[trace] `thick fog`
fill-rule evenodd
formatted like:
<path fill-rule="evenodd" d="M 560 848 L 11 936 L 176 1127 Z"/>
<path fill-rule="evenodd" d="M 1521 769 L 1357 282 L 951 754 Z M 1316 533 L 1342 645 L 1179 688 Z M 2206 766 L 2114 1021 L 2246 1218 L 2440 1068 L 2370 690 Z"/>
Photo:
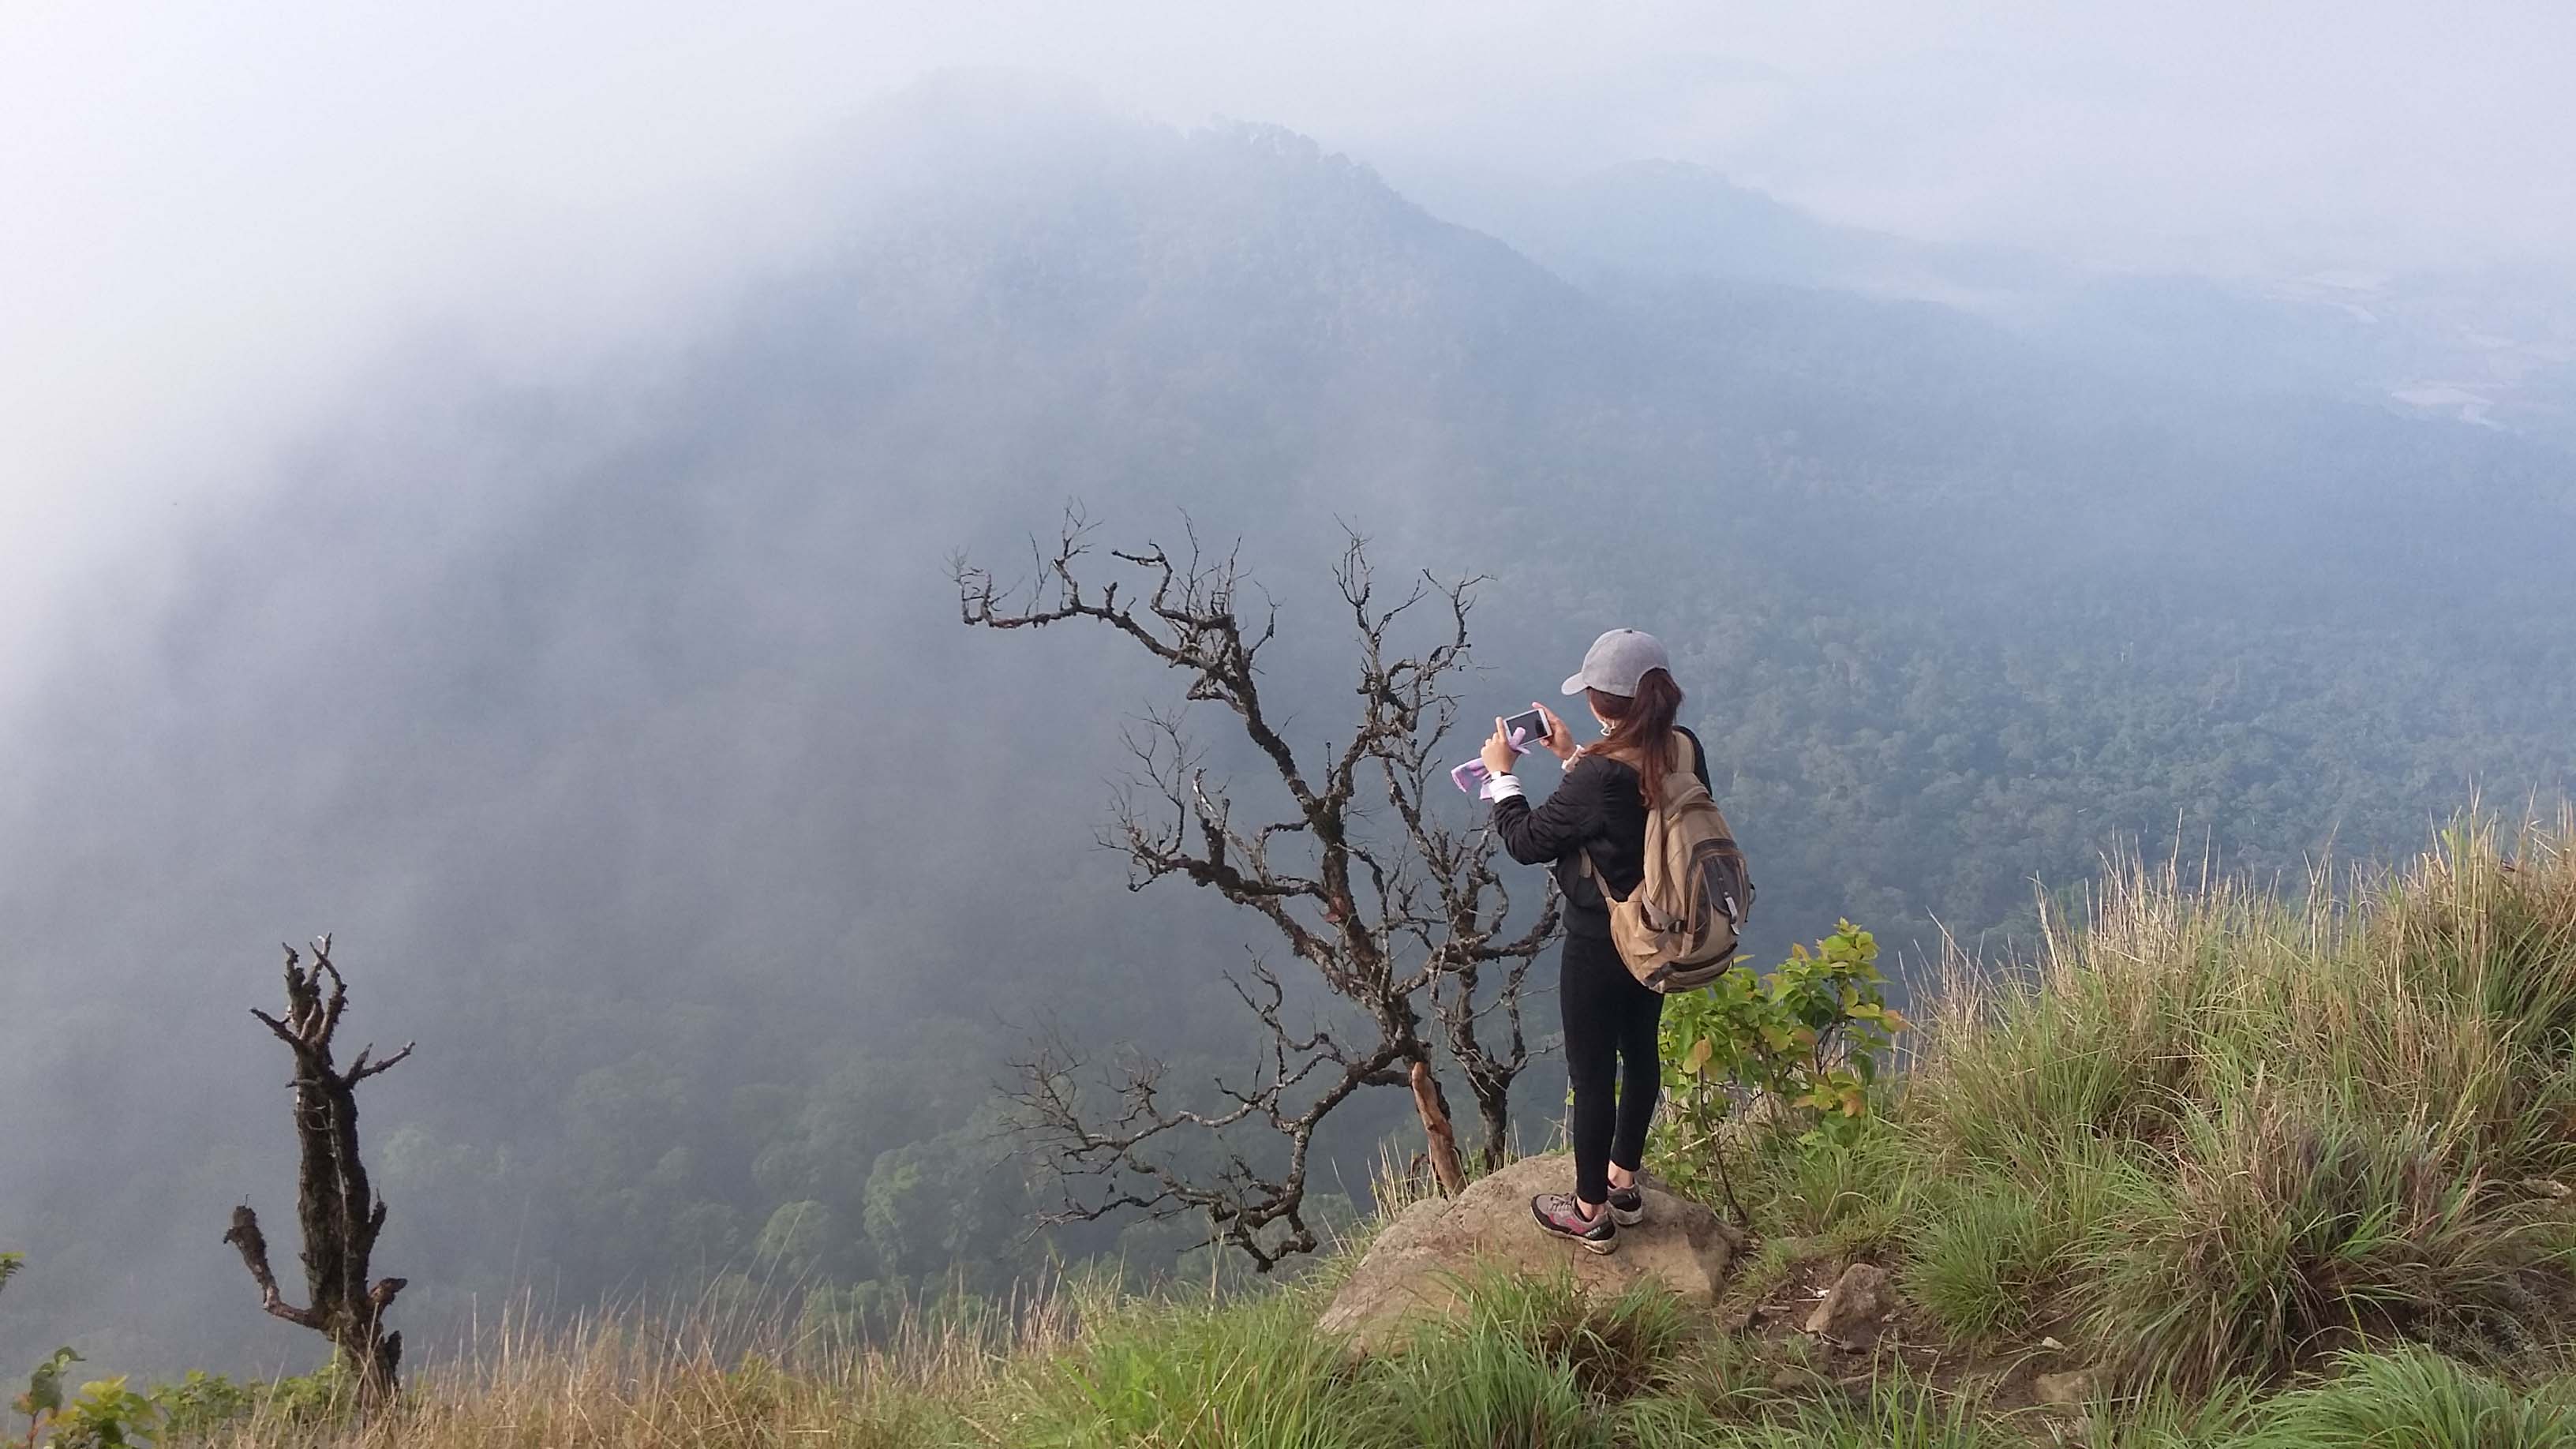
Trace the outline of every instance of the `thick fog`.
<path fill-rule="evenodd" d="M 1191 125 L 1223 116 L 1284 124 L 1404 174 L 1467 169 L 1555 185 L 1644 157 L 1702 164 L 1840 223 L 2133 268 L 2376 272 L 2560 263 L 2576 239 L 2576 123 L 2561 85 L 2576 18 L 2547 5 L 2426 11 L 2409 5 L 2062 7 L 1419 5 L 1314 4 L 1275 9 L 1127 3 L 1111 6 L 319 6 L 162 10 L 38 3 L 0 16 L 0 181 L 18 224 L 0 230 L 0 271 L 10 277 L 0 370 L 14 456 L 0 491 L 1 660 L 30 648 L 42 590 L 211 487 L 256 486 L 258 450 L 390 344 L 428 328 L 488 338 L 498 367 L 665 325 L 674 304 L 814 232 L 783 174 L 867 102 L 941 67 L 1007 65 L 1079 78 L 1112 105 Z"/>
<path fill-rule="evenodd" d="M 1302 751 L 1346 737 L 1352 661 L 1328 570 L 1350 526 L 1391 574 L 1481 575 L 1474 713 L 1519 707 L 1615 623 L 1664 633 L 1763 890 L 1757 956 L 1853 916 L 1909 950 L 2007 949 L 2111 851 L 2176 843 L 2271 879 L 2406 849 L 2450 809 L 2557 796 L 2576 765 L 2576 575 L 2576 125 L 2555 88 L 2576 24 L 2536 8 L 2423 22 L 2396 8 L 2121 15 L 1998 5 L 1936 19 L 1858 8 L 1303 7 L 1262 20 L 1180 5 L 867 11 L 575 6 L 150 15 L 68 5 L 0 17 L 0 417 L 0 742 L 0 1249 L 30 1256 L 0 1301 L 0 1370 L 71 1341 L 105 1373 L 306 1365 L 312 1339 L 262 1317 L 221 1222 L 246 1197 L 285 1239 L 293 1181 L 283 1050 L 245 1012 L 277 1004 L 277 942 L 335 929 L 355 999 L 348 1041 L 420 1047 L 363 1097 L 416 1353 L 522 1293 L 558 1309 L 760 1280 L 859 1319 L 908 1294 L 1003 1291 L 1058 1252 L 1171 1264 L 1188 1226 L 1115 1223 L 1042 1241 L 992 1091 L 1033 1029 L 1155 1049 L 1191 1084 L 1241 1059 L 1246 1024 L 1220 976 L 1266 946 L 1255 924 L 1097 848 L 1135 714 L 1178 703 L 1179 680 L 1104 632 L 962 629 L 948 565 L 959 549 L 1010 577 L 1076 499 L 1112 545 L 1200 536 L 1234 547 L 1283 611 L 1266 687 Z M 1343 1199 L 1403 1100 L 1361 1104 L 1329 1143 Z M 1255 765 L 1204 709 L 1192 725 L 1251 800 Z M 1523 1137 L 1546 1138 L 1554 1087 L 1522 1088 Z"/>

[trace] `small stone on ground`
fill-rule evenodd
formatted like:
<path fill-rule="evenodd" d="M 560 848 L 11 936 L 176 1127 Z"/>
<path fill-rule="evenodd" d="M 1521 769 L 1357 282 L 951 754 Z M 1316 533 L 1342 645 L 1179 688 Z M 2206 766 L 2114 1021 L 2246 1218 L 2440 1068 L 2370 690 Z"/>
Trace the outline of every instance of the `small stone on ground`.
<path fill-rule="evenodd" d="M 2074 1410 L 2082 1408 L 2097 1396 L 2097 1377 L 2091 1369 L 2039 1374 L 2032 1382 L 2033 1396 L 2039 1403 L 2054 1408 Z"/>
<path fill-rule="evenodd" d="M 1881 1323 L 1894 1306 L 1890 1277 L 1884 1269 L 1869 1263 L 1854 1263 L 1844 1271 L 1803 1325 L 1808 1334 L 1863 1348 L 1876 1340 Z"/>

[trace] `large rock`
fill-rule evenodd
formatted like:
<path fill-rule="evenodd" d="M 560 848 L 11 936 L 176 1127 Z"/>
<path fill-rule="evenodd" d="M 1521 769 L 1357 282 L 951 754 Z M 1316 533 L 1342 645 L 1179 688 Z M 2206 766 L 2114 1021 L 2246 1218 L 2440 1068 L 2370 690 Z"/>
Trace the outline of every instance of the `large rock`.
<path fill-rule="evenodd" d="M 1730 1238 L 1713 1211 L 1645 1183 L 1646 1219 L 1619 1231 L 1617 1252 L 1599 1255 L 1540 1231 L 1532 1217 L 1528 1201 L 1536 1194 L 1571 1190 L 1573 1167 L 1569 1153 L 1523 1159 L 1471 1185 L 1456 1199 L 1435 1199 L 1416 1204 L 1385 1228 L 1318 1322 L 1319 1330 L 1344 1337 L 1362 1353 L 1381 1345 L 1408 1316 L 1449 1313 L 1456 1306 L 1459 1277 L 1482 1272 L 1571 1275 L 1580 1292 L 1613 1296 L 1641 1282 L 1659 1283 L 1693 1304 L 1710 1305 L 1721 1293 L 1731 1256 Z"/>

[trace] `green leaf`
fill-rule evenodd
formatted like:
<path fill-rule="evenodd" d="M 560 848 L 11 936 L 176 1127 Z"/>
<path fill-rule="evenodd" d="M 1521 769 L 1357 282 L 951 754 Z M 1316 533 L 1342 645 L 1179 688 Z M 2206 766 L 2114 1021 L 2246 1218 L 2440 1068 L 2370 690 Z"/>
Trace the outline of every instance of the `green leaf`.
<path fill-rule="evenodd" d="M 59 1348 L 31 1374 L 27 1391 L 16 1401 L 20 1412 L 32 1418 L 42 1414 L 58 1412 L 63 1404 L 61 1376 L 70 1365 L 83 1361 L 80 1355 L 67 1345 Z"/>

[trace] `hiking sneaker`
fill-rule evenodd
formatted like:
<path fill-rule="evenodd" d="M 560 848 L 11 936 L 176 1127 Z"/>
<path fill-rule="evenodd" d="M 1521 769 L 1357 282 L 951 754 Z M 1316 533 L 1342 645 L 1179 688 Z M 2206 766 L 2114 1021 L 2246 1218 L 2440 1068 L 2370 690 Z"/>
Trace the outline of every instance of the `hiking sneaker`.
<path fill-rule="evenodd" d="M 1643 1220 L 1645 1215 L 1645 1204 L 1641 1189 L 1635 1183 L 1623 1188 L 1614 1188 L 1607 1197 L 1608 1214 L 1619 1227 L 1635 1226 Z"/>
<path fill-rule="evenodd" d="M 1589 1219 L 1583 1216 L 1576 1200 L 1570 1193 L 1539 1194 L 1531 1199 L 1531 1211 L 1542 1230 L 1552 1235 L 1572 1240 L 1589 1252 L 1608 1255 L 1616 1250 L 1617 1224 L 1609 1210 Z"/>

